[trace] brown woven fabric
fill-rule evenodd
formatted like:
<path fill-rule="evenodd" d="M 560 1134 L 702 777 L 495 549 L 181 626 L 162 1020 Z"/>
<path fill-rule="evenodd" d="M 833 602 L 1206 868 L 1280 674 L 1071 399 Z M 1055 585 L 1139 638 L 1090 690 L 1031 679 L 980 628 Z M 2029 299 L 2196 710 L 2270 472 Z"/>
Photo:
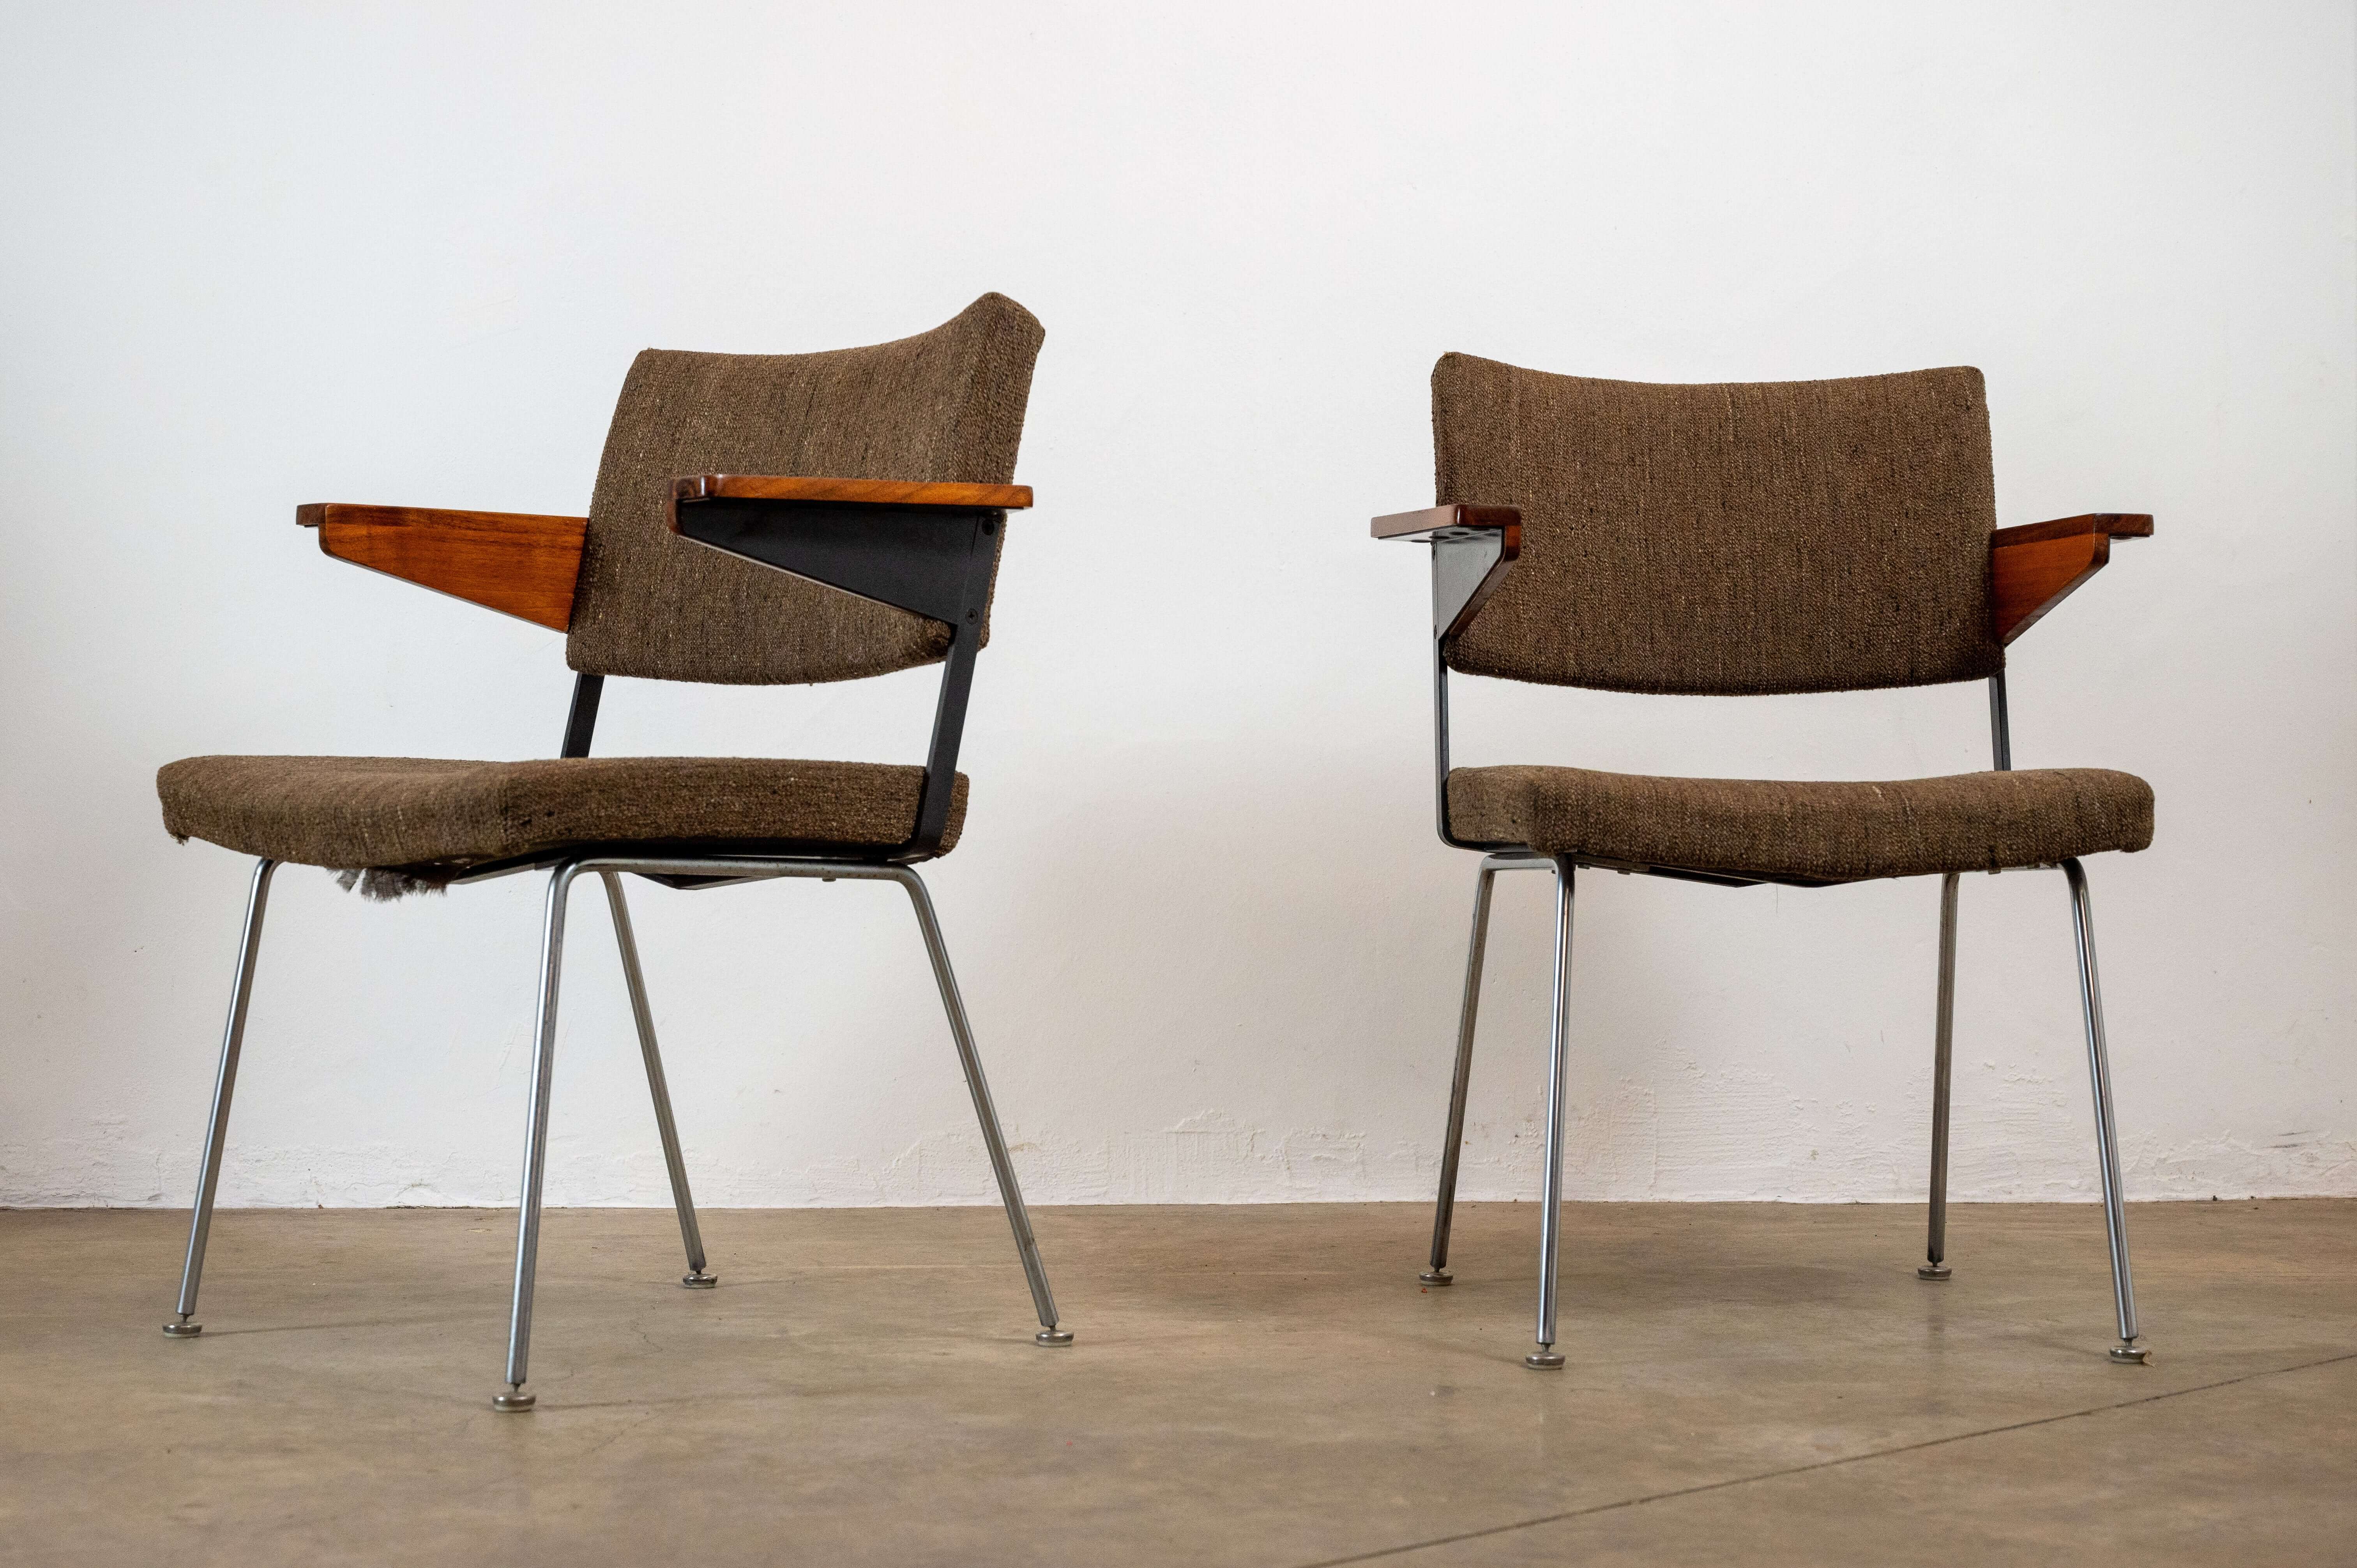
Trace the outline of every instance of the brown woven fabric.
<path fill-rule="evenodd" d="M 1450 826 L 1463 839 L 1645 865 L 1832 881 L 2023 867 L 2111 850 L 2138 851 L 2152 842 L 2154 800 L 2149 785 L 2135 776 L 2096 768 L 1989 772 L 1894 782 L 1806 782 L 1648 777 L 1553 767 L 1508 766 L 1455 769 L 1447 780 Z"/>
<path fill-rule="evenodd" d="M 658 843 L 675 846 L 802 846 L 838 850 L 898 845 L 913 834 L 925 770 L 921 767 L 845 762 L 696 757 L 571 758 L 504 763 L 405 758 L 211 756 L 178 760 L 158 771 L 157 787 L 167 831 L 257 856 L 330 867 L 454 868 L 577 844 Z M 967 779 L 958 775 L 942 850 L 954 846 L 966 809 Z"/>
<path fill-rule="evenodd" d="M 920 665 L 944 657 L 948 630 L 936 622 L 696 545 L 668 532 L 665 510 L 676 478 L 707 473 L 1011 483 L 1042 327 L 1020 304 L 990 293 L 938 329 L 879 346 L 799 355 L 744 355 L 644 350 L 625 381 L 596 483 L 567 650 L 569 666 L 583 672 L 736 683 L 803 682 L 858 678 Z"/>
<path fill-rule="evenodd" d="M 1968 367 L 1807 382 L 1660 385 L 1555 375 L 1449 353 L 1432 375 L 1437 500 L 1520 507 L 1523 521 L 1522 560 L 1448 652 L 1450 667 L 1470 673 L 1632 692 L 1739 694 L 1904 686 L 1987 676 L 2003 666 L 1993 631 L 1988 559 L 1995 501 L 1982 375 Z"/>

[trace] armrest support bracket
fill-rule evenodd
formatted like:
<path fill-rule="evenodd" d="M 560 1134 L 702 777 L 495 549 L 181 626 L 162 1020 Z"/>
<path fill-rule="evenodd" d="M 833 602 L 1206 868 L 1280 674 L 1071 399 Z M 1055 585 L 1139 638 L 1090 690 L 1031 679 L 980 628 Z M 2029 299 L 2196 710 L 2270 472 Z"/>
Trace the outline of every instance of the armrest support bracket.
<path fill-rule="evenodd" d="M 891 856 L 897 860 L 921 860 L 938 854 L 948 824 L 963 729 L 1006 507 L 1029 504 L 1029 490 L 1021 487 L 895 485 L 883 482 L 707 476 L 678 482 L 671 526 L 682 537 L 792 575 L 942 622 L 951 630 L 915 832 Z M 891 492 L 889 499 L 839 499 L 854 486 Z"/>
<path fill-rule="evenodd" d="M 1501 584 L 1519 554 L 1521 539 L 1520 511 L 1512 508 L 1455 504 L 1375 518 L 1372 529 L 1373 538 L 1431 543 L 1434 578 L 1434 633 L 1443 642 L 1459 634 Z"/>
<path fill-rule="evenodd" d="M 2150 514 L 2084 514 L 2073 517 L 1998 530 L 1991 537 L 1991 565 L 1995 630 L 2000 644 L 2009 644 L 2107 564 L 2112 539 L 2150 537 L 2154 529 Z"/>
<path fill-rule="evenodd" d="M 1458 503 L 1375 518 L 1371 527 L 1373 538 L 1430 543 L 1432 551 L 1436 826 L 1441 841 L 1453 847 L 1474 849 L 1497 847 L 1459 839 L 1452 832 L 1448 817 L 1447 785 L 1450 769 L 1447 649 L 1501 585 L 1520 554 L 1521 518 L 1519 509 Z"/>

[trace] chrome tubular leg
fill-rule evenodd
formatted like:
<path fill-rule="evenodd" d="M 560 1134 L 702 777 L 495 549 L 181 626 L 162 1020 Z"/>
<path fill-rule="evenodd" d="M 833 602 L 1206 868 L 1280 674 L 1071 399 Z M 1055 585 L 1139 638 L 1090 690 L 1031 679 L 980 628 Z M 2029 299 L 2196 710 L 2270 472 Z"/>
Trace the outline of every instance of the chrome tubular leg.
<path fill-rule="evenodd" d="M 1556 860 L 1555 938 L 1542 1219 L 1542 1250 L 1536 1339 L 1538 1349 L 1525 1358 L 1525 1365 L 1537 1369 L 1560 1369 L 1566 1359 L 1555 1351 L 1557 1294 L 1565 1131 L 1567 1091 L 1567 1058 L 1575 870 L 1568 857 Z"/>
<path fill-rule="evenodd" d="M 1917 1269 L 1919 1279 L 1945 1282 L 1953 1275 L 1944 1257 L 1959 883 L 1959 875 L 1951 872 L 1942 877 L 1941 917 L 1926 1263 Z"/>
<path fill-rule="evenodd" d="M 683 1287 L 713 1289 L 718 1279 L 706 1272 L 706 1259 L 687 1177 L 632 927 L 619 873 L 601 871 L 647 1075 L 659 1133 L 690 1273 L 680 1280 Z"/>
<path fill-rule="evenodd" d="M 1430 1257 L 1430 1268 L 1419 1277 L 1426 1285 L 1446 1286 L 1454 1282 L 1447 1267 L 1456 1191 L 1458 1183 L 1478 1009 L 1496 869 L 1485 864 L 1478 875 L 1446 1135 L 1442 1154 Z"/>
<path fill-rule="evenodd" d="M 201 1334 L 201 1325 L 189 1321 L 196 1306 L 223 1154 L 235 1079 L 251 997 L 270 883 L 279 862 L 265 858 L 258 861 L 252 875 L 248 903 L 218 1070 L 175 1320 L 161 1326 L 167 1337 L 186 1339 Z"/>
<path fill-rule="evenodd" d="M 2120 1342 L 2108 1352 L 2115 1362 L 2143 1363 L 2149 1350 L 2137 1345 L 2139 1331 L 2134 1301 L 2115 1119 L 2088 889 L 2083 868 L 2074 858 L 2061 862 L 2072 897 L 2079 976 L 2095 1115 L 2100 1172 Z"/>
<path fill-rule="evenodd" d="M 534 1034 L 535 1050 L 533 1068 L 506 1376 L 508 1390 L 493 1398 L 493 1408 L 504 1412 L 530 1411 L 537 1396 L 522 1391 L 527 1374 L 544 1171 L 565 921 L 571 883 L 580 867 L 569 861 L 554 870 L 547 892 Z"/>
<path fill-rule="evenodd" d="M 1072 1333 L 1059 1326 L 1059 1316 L 983 1069 L 933 908 L 922 880 L 914 871 L 902 866 L 896 876 L 909 896 L 920 927 L 989 1156 L 1042 1328 L 1034 1337 L 1038 1344 L 1052 1348 L 1071 1345 Z"/>

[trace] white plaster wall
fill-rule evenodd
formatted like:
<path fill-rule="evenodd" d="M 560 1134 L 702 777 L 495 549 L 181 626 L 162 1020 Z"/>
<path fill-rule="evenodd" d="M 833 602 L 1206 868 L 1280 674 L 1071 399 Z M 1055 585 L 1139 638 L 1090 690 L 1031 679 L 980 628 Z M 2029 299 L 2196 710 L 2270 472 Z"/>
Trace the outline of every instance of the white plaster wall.
<path fill-rule="evenodd" d="M 1651 380 L 1787 379 L 1973 362 L 1989 378 L 2002 521 L 2149 509 L 2160 528 L 2016 649 L 2017 758 L 2137 770 L 2159 794 L 2157 847 L 2092 865 L 2133 1195 L 2357 1193 L 2352 785 L 2357 773 L 2357 152 L 2348 5 L 2046 6 L 1072 6 L 12 7 L 0 38 L 0 1203 L 181 1205 L 190 1194 L 246 863 L 160 832 L 149 777 L 181 754 L 285 749 L 521 758 L 554 750 L 569 687 L 558 637 L 322 560 L 290 509 L 323 498 L 554 511 L 585 510 L 612 395 L 640 346 L 778 352 L 868 342 L 926 328 L 995 287 L 1048 324 L 1020 474 L 1042 499 L 1014 529 L 971 721 L 968 841 L 931 878 L 1027 1183 L 1039 1202 L 1420 1198 L 1436 1171 L 1471 864 L 1430 835 L 1422 558 L 1365 539 L 1366 517 L 1429 501 L 1426 371 L 1449 349 L 1560 371 Z M 1579 1197 L 1910 1200 L 1922 1187 L 1937 884 L 1734 893 L 1597 875 L 1579 907 L 1571 1191 Z M 986 1202 L 989 1181 L 913 928 L 889 888 L 798 886 L 636 898 L 698 1196 L 742 1205 Z M 379 908 L 301 868 L 280 876 L 221 1195 L 228 1204 L 492 1203 L 515 1193 L 539 890 L 523 880 Z M 1978 687 L 1807 699 L 1650 700 L 1460 682 L 1460 757 L 1680 772 L 1888 777 L 1986 765 Z M 1956 1191 L 1970 1197 L 2087 1198 L 2094 1178 L 2062 885 L 2051 873 L 1966 884 L 1957 1068 Z M 918 758 L 932 674 L 766 693 L 614 683 L 599 749 Z M 577 904 L 550 1166 L 553 1202 L 659 1204 L 663 1183 L 615 962 L 594 888 Z M 1543 886 L 1501 886 L 1465 1190 L 1533 1193 L 1547 950 Z"/>

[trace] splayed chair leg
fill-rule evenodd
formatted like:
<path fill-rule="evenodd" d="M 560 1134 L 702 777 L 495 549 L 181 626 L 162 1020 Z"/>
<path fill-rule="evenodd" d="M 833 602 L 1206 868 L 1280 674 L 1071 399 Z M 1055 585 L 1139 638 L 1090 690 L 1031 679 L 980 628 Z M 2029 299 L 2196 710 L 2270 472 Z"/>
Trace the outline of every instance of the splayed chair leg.
<path fill-rule="evenodd" d="M 963 1071 L 1041 1326 L 1034 1340 L 1042 1347 L 1060 1348 L 1071 1345 L 1073 1334 L 1060 1326 L 1057 1309 L 1008 1153 L 929 894 L 920 875 L 902 866 L 896 876 L 910 898 L 925 941 Z"/>
<path fill-rule="evenodd" d="M 1952 1272 L 1944 1258 L 1959 886 L 1959 875 L 1951 872 L 1942 878 L 1941 919 L 1926 1262 L 1916 1270 L 1920 1279 L 1937 1282 L 1951 1279 Z"/>
<path fill-rule="evenodd" d="M 601 871 L 648 1079 L 656 1121 L 690 1273 L 680 1281 L 685 1288 L 708 1289 L 716 1286 L 718 1278 L 706 1271 L 706 1259 L 676 1128 L 639 955 L 619 873 Z"/>
<path fill-rule="evenodd" d="M 1485 864 L 1478 875 L 1448 1112 L 1438 1182 L 1429 1268 L 1418 1277 L 1427 1285 L 1447 1286 L 1454 1282 L 1447 1267 L 1460 1159 L 1478 1009 L 1496 869 Z"/>
<path fill-rule="evenodd" d="M 535 1051 L 532 1074 L 506 1376 L 508 1388 L 492 1399 L 493 1408 L 504 1412 L 529 1412 L 536 1403 L 536 1396 L 522 1390 L 527 1378 L 544 1171 L 565 913 L 571 883 L 581 867 L 569 861 L 554 870 L 547 893 L 534 1033 Z"/>
<path fill-rule="evenodd" d="M 1564 1147 L 1567 1090 L 1567 1055 L 1575 868 L 1569 858 L 1557 858 L 1554 974 L 1542 1220 L 1542 1249 L 1536 1340 L 1538 1349 L 1524 1358 L 1526 1366 L 1537 1369 L 1561 1369 L 1566 1359 L 1555 1350 Z"/>
<path fill-rule="evenodd" d="M 2147 1359 L 2149 1349 L 2137 1345 L 2139 1331 L 2134 1299 L 2115 1119 L 2088 888 L 2083 867 L 2073 859 L 2061 862 L 2072 897 L 2079 977 L 2095 1117 L 2100 1172 L 2119 1341 L 2108 1353 L 2114 1362 L 2139 1365 Z"/>
<path fill-rule="evenodd" d="M 161 1326 L 166 1337 L 192 1339 L 202 1332 L 202 1326 L 190 1320 L 196 1307 L 223 1154 L 237 1069 L 250 1003 L 269 888 L 278 862 L 266 858 L 258 861 L 251 878 L 248 902 L 209 1122 L 175 1320 Z"/>

